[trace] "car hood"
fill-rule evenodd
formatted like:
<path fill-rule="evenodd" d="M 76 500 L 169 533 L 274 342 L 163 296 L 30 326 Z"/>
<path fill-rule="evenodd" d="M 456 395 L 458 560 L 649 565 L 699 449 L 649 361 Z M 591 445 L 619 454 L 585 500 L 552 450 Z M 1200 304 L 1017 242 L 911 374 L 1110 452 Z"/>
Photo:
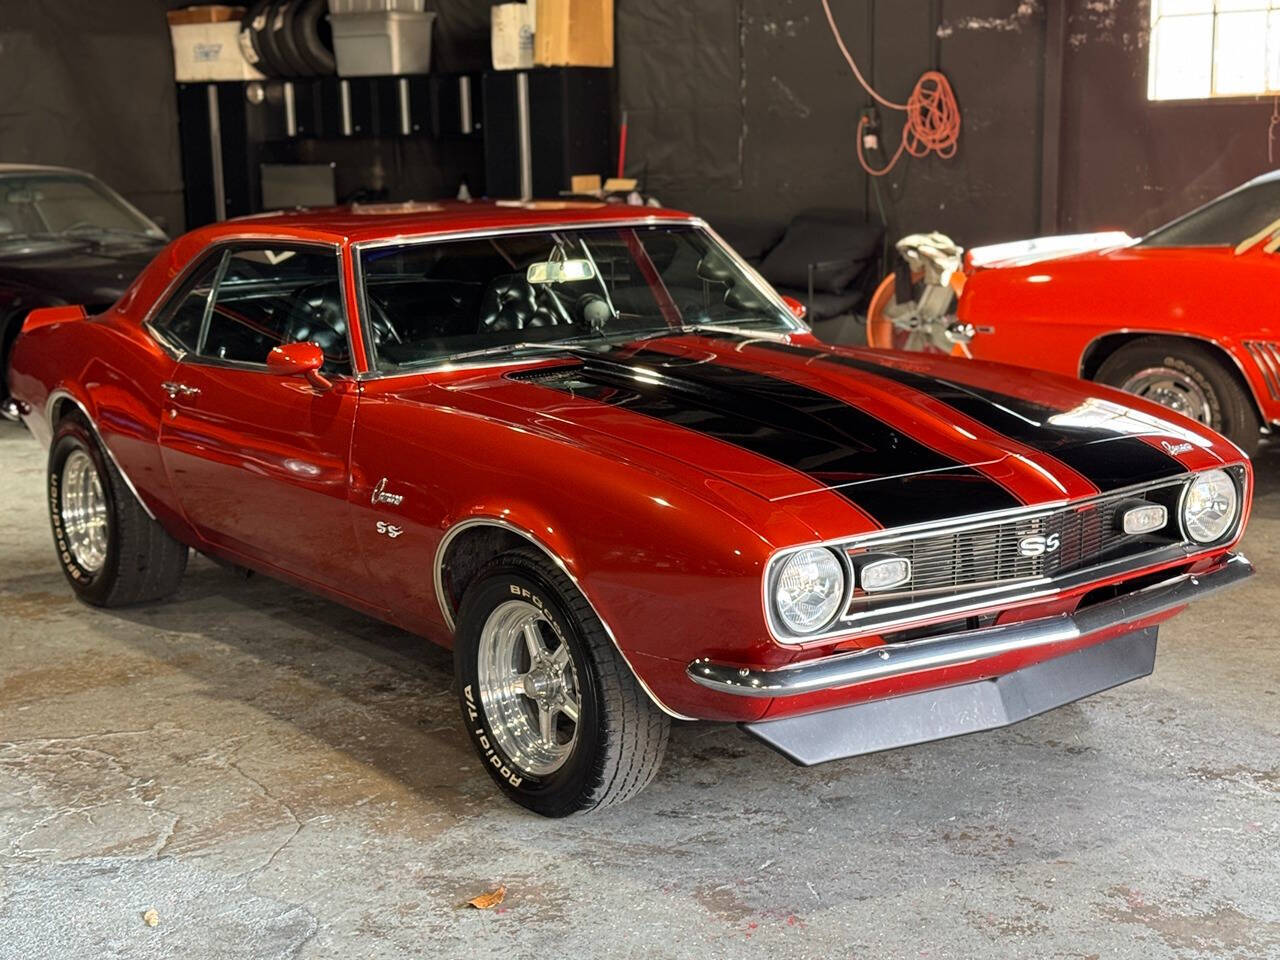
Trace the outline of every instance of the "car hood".
<path fill-rule="evenodd" d="M 882 525 L 898 525 L 1094 495 L 1185 473 L 1188 469 L 1222 463 L 1223 440 L 1187 421 L 1120 404 L 1114 391 L 1050 375 L 993 364 L 848 349 L 771 338 L 680 336 L 646 343 L 584 351 L 527 369 L 457 383 L 453 388 L 522 410 L 527 421 L 572 434 L 578 443 L 595 444 L 614 456 L 639 448 L 656 457 L 672 457 L 772 501 L 836 492 Z"/>
<path fill-rule="evenodd" d="M 14 284 L 62 302 L 104 308 L 115 302 L 135 278 L 163 246 L 162 242 L 142 239 L 137 242 L 98 243 L 90 239 L 79 240 L 69 243 L 35 247 L 28 253 L 6 255 L 0 249 L 0 283 Z"/>
<path fill-rule="evenodd" d="M 1122 231 L 1103 231 L 1089 233 L 1053 236 L 974 247 L 966 255 L 966 264 L 973 269 L 1018 267 L 1078 256 L 1095 257 L 1115 250 L 1129 247 L 1136 242 L 1135 238 Z"/>

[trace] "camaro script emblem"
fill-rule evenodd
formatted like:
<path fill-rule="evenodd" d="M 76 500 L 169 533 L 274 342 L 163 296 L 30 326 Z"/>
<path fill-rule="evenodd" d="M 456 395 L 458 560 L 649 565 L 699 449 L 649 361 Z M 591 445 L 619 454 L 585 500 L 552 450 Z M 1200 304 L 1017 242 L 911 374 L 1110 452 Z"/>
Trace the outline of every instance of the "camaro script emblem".
<path fill-rule="evenodd" d="M 382 477 L 372 490 L 371 501 L 373 505 L 383 504 L 396 505 L 400 505 L 404 499 L 403 495 L 389 493 L 385 490 L 388 481 L 386 477 Z"/>
<path fill-rule="evenodd" d="M 1190 442 L 1184 442 L 1175 444 L 1168 441 L 1161 441 L 1162 447 L 1171 455 L 1175 455 L 1191 451 L 1194 447 Z"/>
<path fill-rule="evenodd" d="M 1018 543 L 1018 549 L 1021 556 L 1028 557 L 1036 557 L 1055 552 L 1060 548 L 1060 536 L 1057 532 L 1049 535 L 1033 535 L 1022 538 Z"/>

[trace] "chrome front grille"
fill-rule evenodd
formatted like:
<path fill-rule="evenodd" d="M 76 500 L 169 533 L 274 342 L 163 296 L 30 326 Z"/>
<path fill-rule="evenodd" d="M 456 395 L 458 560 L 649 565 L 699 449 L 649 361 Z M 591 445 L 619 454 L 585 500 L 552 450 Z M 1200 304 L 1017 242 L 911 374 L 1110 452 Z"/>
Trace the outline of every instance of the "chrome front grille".
<path fill-rule="evenodd" d="M 1280 344 L 1270 341 L 1244 341 L 1245 346 L 1257 366 L 1262 373 L 1272 399 L 1280 401 Z"/>
<path fill-rule="evenodd" d="M 873 607 L 894 606 L 920 599 L 966 593 L 1056 577 L 1181 541 L 1176 506 L 1184 481 L 1180 479 L 1135 491 L 1126 491 L 1066 506 L 936 533 L 925 531 L 911 536 L 870 538 L 845 548 L 851 560 L 868 553 L 902 556 L 912 560 L 912 579 L 905 588 L 868 594 L 854 588 L 844 619 L 854 618 Z M 1121 504 L 1143 500 L 1161 503 L 1167 507 L 1170 519 L 1164 530 L 1145 535 L 1125 535 L 1117 515 Z M 1045 552 L 1032 555 L 1037 543 L 1027 538 L 1044 538 Z"/>

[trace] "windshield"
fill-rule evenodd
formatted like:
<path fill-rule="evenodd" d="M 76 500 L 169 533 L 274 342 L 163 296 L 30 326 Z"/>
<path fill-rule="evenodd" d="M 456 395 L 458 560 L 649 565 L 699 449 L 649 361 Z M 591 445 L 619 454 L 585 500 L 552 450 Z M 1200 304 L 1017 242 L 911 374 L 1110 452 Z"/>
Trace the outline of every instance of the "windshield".
<path fill-rule="evenodd" d="M 553 230 L 447 241 L 418 241 L 363 249 L 359 256 L 367 337 L 374 369 L 391 370 L 480 353 L 513 352 L 580 340 L 641 336 L 708 324 L 790 331 L 801 329 L 797 322 L 703 230 L 684 224 Z"/>
<path fill-rule="evenodd" d="M 1234 246 L 1262 230 L 1280 218 L 1280 180 L 1271 180 L 1242 186 L 1176 220 L 1151 232 L 1139 242 L 1139 246 Z"/>
<path fill-rule="evenodd" d="M 7 176 L 0 178 L 0 242 L 35 237 L 111 236 L 164 238 L 164 232 L 103 184 L 90 177 L 71 174 L 41 174 L 37 175 Z"/>

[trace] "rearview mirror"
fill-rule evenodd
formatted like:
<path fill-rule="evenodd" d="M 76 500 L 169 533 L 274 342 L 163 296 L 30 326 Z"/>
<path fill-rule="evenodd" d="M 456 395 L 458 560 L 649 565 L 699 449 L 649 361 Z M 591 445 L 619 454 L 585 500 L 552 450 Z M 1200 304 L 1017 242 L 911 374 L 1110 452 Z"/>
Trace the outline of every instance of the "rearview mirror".
<path fill-rule="evenodd" d="M 542 284 L 588 280 L 596 276 L 594 265 L 590 260 L 584 259 L 567 260 L 531 263 L 526 272 L 526 280 L 531 284 Z"/>
<path fill-rule="evenodd" d="M 319 372 L 325 361 L 324 353 L 317 344 L 309 342 L 294 342 L 275 347 L 268 353 L 267 366 L 269 371 L 282 376 L 304 376 L 313 387 L 323 391 L 332 388 L 332 383 Z"/>

